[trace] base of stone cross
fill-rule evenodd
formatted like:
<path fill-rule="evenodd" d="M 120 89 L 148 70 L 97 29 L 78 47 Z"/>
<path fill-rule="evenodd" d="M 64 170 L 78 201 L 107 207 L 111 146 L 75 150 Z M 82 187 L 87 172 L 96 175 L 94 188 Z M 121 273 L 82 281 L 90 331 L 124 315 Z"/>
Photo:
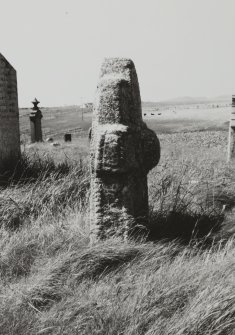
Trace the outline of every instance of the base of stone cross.
<path fill-rule="evenodd" d="M 148 198 L 147 175 L 152 168 L 157 165 L 160 158 L 160 145 L 156 134 L 146 126 L 142 119 L 141 101 L 138 80 L 134 64 L 130 59 L 111 58 L 104 61 L 101 68 L 101 73 L 94 105 L 91 136 L 90 154 L 91 160 L 91 192 L 90 209 L 91 241 L 110 237 L 114 235 L 126 237 L 139 227 L 148 227 Z"/>

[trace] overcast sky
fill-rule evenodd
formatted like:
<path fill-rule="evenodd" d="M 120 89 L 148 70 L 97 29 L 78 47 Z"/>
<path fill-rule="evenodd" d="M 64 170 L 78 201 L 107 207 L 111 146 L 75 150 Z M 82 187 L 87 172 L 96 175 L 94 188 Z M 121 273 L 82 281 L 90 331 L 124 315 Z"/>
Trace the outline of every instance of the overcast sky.
<path fill-rule="evenodd" d="M 93 100 L 98 79 L 101 64 L 103 57 L 128 57 L 134 61 L 139 79 L 142 100 L 157 101 L 182 96 L 215 96 L 235 93 L 235 0 L 0 0 L 0 51 L 17 70 L 19 99 L 20 106 L 30 106 L 30 101 L 36 96 L 41 102 L 41 106 L 54 106 L 76 104 Z"/>

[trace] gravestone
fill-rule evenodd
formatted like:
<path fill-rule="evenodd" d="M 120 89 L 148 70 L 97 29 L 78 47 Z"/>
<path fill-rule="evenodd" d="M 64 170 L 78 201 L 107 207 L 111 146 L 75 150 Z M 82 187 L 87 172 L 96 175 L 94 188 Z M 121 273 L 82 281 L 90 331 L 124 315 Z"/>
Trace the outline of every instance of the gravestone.
<path fill-rule="evenodd" d="M 42 142 L 42 133 L 41 120 L 43 116 L 42 115 L 41 111 L 38 106 L 39 102 L 40 103 L 36 98 L 34 99 L 36 100 L 32 101 L 33 105 L 32 112 L 31 112 L 29 117 L 30 121 L 31 137 L 31 141 L 32 143 L 37 142 Z"/>
<path fill-rule="evenodd" d="M 235 95 L 233 95 L 232 98 L 232 104 L 231 115 L 229 125 L 229 129 L 228 146 L 228 155 L 227 160 L 229 161 L 235 157 Z"/>
<path fill-rule="evenodd" d="M 71 133 L 66 133 L 64 136 L 64 141 L 67 142 L 71 142 L 72 141 L 72 137 Z"/>
<path fill-rule="evenodd" d="M 90 220 L 91 240 L 102 239 L 112 235 L 127 236 L 130 231 L 140 224 L 146 226 L 148 222 L 148 197 L 147 174 L 158 162 L 160 158 L 160 145 L 156 134 L 146 126 L 142 119 L 141 101 L 138 80 L 134 64 L 130 59 L 111 58 L 104 61 L 101 68 L 101 73 L 96 95 L 93 112 L 90 152 L 91 174 Z"/>
<path fill-rule="evenodd" d="M 0 174 L 9 168 L 10 168 L 16 164 L 20 157 L 20 141 L 19 120 L 18 97 L 17 88 L 17 84 L 16 71 L 6 59 L 0 53 Z"/>

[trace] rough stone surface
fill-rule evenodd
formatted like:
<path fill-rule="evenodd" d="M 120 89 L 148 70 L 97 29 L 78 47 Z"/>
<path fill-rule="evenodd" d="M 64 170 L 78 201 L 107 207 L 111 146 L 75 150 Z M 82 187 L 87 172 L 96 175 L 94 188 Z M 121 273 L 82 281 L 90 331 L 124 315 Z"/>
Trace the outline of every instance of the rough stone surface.
<path fill-rule="evenodd" d="M 17 86 L 16 72 L 15 70 L 4 57 L 0 53 L 0 173 L 4 172 L 8 168 L 15 164 L 20 157 L 20 142 L 19 119 L 18 99 Z"/>
<path fill-rule="evenodd" d="M 90 151 L 91 157 L 91 201 L 90 206 L 91 220 L 91 240 L 101 239 L 111 235 L 119 234 L 124 235 L 138 224 L 146 225 L 148 218 L 148 197 L 147 174 L 158 162 L 160 158 L 160 145 L 156 134 L 146 126 L 142 119 L 141 101 L 138 80 L 134 64 L 130 59 L 110 58 L 105 60 L 102 65 L 100 78 L 97 90 L 93 113 Z"/>

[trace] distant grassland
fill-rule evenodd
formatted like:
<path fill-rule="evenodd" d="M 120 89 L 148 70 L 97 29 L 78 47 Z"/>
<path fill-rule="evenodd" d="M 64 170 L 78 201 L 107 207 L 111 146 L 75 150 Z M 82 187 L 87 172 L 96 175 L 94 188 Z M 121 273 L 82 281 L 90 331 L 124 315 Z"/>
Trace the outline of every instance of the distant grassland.
<path fill-rule="evenodd" d="M 88 130 L 91 125 L 91 112 L 87 109 L 81 109 L 76 106 L 69 107 L 47 108 L 41 109 L 43 115 L 42 124 L 44 139 L 48 137 L 52 137 L 55 139 L 62 139 L 64 134 L 68 132 L 72 133 L 75 137 L 83 136 L 86 135 Z M 20 109 L 20 121 L 21 137 L 25 140 L 29 141 L 30 129 L 30 124 L 29 119 L 30 109 Z"/>
<path fill-rule="evenodd" d="M 167 133 L 182 132 L 202 130 L 226 130 L 228 127 L 228 123 L 230 115 L 230 107 L 228 103 L 219 104 L 213 103 L 215 104 L 207 105 L 202 104 L 200 105 L 178 105 L 160 106 L 152 104 L 143 104 L 142 110 L 143 118 L 149 127 L 158 133 Z M 66 107 L 42 108 L 43 117 L 42 124 L 44 139 L 50 136 L 56 139 L 63 139 L 63 135 L 67 132 L 73 133 L 73 137 L 82 137 L 86 136 L 92 120 L 92 112 L 88 109 L 80 108 L 77 106 Z M 30 128 L 29 117 L 30 109 L 20 109 L 20 120 L 21 136 L 23 141 L 29 141 Z"/>

